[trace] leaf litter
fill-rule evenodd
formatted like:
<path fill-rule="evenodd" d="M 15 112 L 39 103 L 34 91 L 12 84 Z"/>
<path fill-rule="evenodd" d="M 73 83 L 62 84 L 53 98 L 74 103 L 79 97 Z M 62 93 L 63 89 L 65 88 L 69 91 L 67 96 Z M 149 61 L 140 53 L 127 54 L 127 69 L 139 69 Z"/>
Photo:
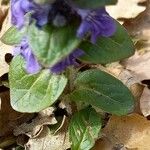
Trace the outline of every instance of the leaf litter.
<path fill-rule="evenodd" d="M 116 62 L 105 66 L 101 66 L 106 71 L 114 75 L 130 88 L 135 98 L 136 107 L 133 114 L 126 116 L 120 117 L 114 116 L 110 116 L 106 125 L 103 130 L 101 137 L 97 142 L 93 150 L 99 150 L 101 147 L 101 150 L 125 150 L 129 149 L 144 150 L 150 150 L 149 138 L 150 140 L 150 122 L 147 118 L 150 114 L 150 97 L 149 99 L 150 92 L 147 86 L 140 83 L 144 80 L 150 80 L 149 60 L 150 54 L 150 0 L 130 0 L 122 1 L 124 0 L 119 0 L 117 5 L 107 7 L 108 12 L 115 18 L 120 20 L 126 28 L 131 36 L 134 37 L 135 42 L 137 51 L 134 56 L 130 58 L 120 62 Z M 14 111 L 10 108 L 9 101 L 9 96 L 8 91 L 1 94 L 1 99 L 0 106 L 1 104 L 0 115 L 0 130 L 0 140 L 1 138 L 0 146 L 4 143 L 9 141 L 9 145 L 10 145 L 16 142 L 16 138 L 14 138 L 14 135 L 18 137 L 17 142 L 20 138 L 20 140 L 24 140 L 24 136 L 28 136 L 30 138 L 26 141 L 18 142 L 22 146 L 27 150 L 42 150 L 40 149 L 49 150 L 65 150 L 70 148 L 69 136 L 67 131 L 68 123 L 68 117 L 61 117 L 60 121 L 55 115 L 55 108 L 49 108 L 37 114 L 21 114 Z M 2 52 L 0 55 L 0 77 L 9 71 L 9 66 L 5 60 L 5 55 L 12 52 L 12 47 L 0 43 L 0 48 Z M 0 6 L 0 25 L 2 25 L 0 36 L 10 27 L 10 20 L 9 15 L 7 15 L 8 6 L 6 5 L 4 6 Z M 61 109 L 66 109 L 69 114 L 73 113 L 69 103 L 63 102 L 59 104 Z M 137 3 L 143 3 L 147 5 L 142 6 Z M 7 104 L 4 105 L 4 99 L 6 100 Z M 52 126 L 57 126 L 53 130 Z M 9 115 L 11 117 L 4 117 Z M 95 66 L 99 68 L 100 66 Z"/>
<path fill-rule="evenodd" d="M 57 123 L 57 121 L 53 114 L 53 110 L 55 110 L 51 107 L 49 108 L 47 108 L 47 109 L 40 112 L 39 112 L 38 116 L 33 119 L 32 119 L 31 123 L 24 123 L 14 129 L 14 135 L 17 136 L 23 134 L 24 134 L 30 137 L 30 138 L 34 138 L 38 137 L 43 130 L 45 124 L 46 125 L 53 125 Z"/>
<path fill-rule="evenodd" d="M 8 53 L 12 53 L 12 46 L 10 46 L 6 45 L 1 42 L 0 43 L 0 51 L 1 49 L 0 58 L 0 77 L 4 74 L 8 72 L 9 70 L 9 66 L 5 60 L 5 55 Z M 5 32 L 5 30 L 6 32 L 8 28 L 9 29 L 11 25 L 10 22 L 10 15 L 7 15 L 4 20 L 1 20 L 0 22 L 2 21 L 3 23 L 2 28 L 0 34 L 0 38 Z"/>

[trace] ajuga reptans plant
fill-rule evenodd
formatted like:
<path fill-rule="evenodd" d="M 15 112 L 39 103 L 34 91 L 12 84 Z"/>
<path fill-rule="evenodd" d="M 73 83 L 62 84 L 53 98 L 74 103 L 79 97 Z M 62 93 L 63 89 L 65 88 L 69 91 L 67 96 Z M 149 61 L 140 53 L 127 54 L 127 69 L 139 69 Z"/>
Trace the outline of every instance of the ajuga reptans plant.
<path fill-rule="evenodd" d="M 116 20 L 112 18 L 106 10 L 104 5 L 116 4 L 115 0 L 106 1 L 106 0 L 49 0 L 11 0 L 11 19 L 12 27 L 5 33 L 1 39 L 3 43 L 14 46 L 13 51 L 13 58 L 10 66 L 9 77 L 10 91 L 11 105 L 16 111 L 31 113 L 38 112 L 50 106 L 54 106 L 56 102 L 65 101 L 76 106 L 72 113 L 67 117 L 71 118 L 68 129 L 71 143 L 71 150 L 89 150 L 94 146 L 95 140 L 99 138 L 100 132 L 103 122 L 101 118 L 101 114 L 96 110 L 101 110 L 107 113 L 118 115 L 125 115 L 132 111 L 134 106 L 133 96 L 127 87 L 120 81 L 109 74 L 95 67 L 99 64 L 103 65 L 124 59 L 133 55 L 134 51 L 133 43 L 126 31 Z"/>

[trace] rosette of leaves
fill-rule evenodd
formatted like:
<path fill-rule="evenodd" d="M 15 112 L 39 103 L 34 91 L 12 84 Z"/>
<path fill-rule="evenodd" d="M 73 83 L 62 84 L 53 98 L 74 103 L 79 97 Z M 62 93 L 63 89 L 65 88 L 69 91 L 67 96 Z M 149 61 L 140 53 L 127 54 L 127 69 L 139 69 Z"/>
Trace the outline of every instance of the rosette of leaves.
<path fill-rule="evenodd" d="M 74 68 L 75 76 L 69 69 L 59 74 L 52 74 L 49 69 L 42 69 L 38 74 L 29 74 L 24 70 L 25 63 L 24 59 L 20 55 L 13 58 L 10 66 L 9 77 L 10 90 L 11 104 L 14 109 L 21 112 L 28 112 L 26 113 L 38 112 L 50 106 L 55 104 L 56 101 L 66 98 L 68 101 L 75 102 L 77 106 L 82 103 L 86 104 L 81 107 L 81 110 L 76 112 L 71 119 L 69 127 L 69 133 L 72 144 L 72 150 L 90 150 L 94 145 L 99 136 L 102 125 L 102 120 L 100 115 L 96 112 L 95 107 L 105 112 L 117 115 L 125 115 L 132 111 L 134 106 L 134 99 L 129 89 L 120 81 L 111 75 L 98 69 L 90 69 L 82 72 Z M 121 60 L 134 54 L 134 48 L 133 43 L 126 30 L 116 21 L 117 29 L 113 36 L 109 37 L 99 37 L 95 44 L 90 41 L 88 36 L 83 39 L 76 38 L 76 31 L 78 24 L 78 20 L 62 27 L 56 27 L 50 24 L 48 24 L 41 28 L 38 28 L 34 22 L 27 25 L 20 30 L 13 26 L 5 33 L 1 39 L 2 42 L 9 45 L 17 45 L 25 35 L 28 37 L 29 43 L 32 48 L 33 52 L 40 63 L 46 68 L 47 66 L 51 66 L 58 62 L 76 49 L 84 49 L 85 55 L 79 58 L 82 63 L 89 64 L 105 64 Z M 108 4 L 114 4 L 116 0 L 100 0 L 102 1 L 94 0 L 90 1 L 84 0 L 73 0 L 74 4 L 81 6 L 94 8 Z"/>

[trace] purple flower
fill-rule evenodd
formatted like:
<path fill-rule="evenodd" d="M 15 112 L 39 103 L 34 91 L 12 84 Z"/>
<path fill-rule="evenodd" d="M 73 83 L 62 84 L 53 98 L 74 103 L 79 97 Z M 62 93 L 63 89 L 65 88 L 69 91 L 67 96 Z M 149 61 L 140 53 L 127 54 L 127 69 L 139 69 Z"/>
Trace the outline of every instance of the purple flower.
<path fill-rule="evenodd" d="M 27 73 L 31 74 L 35 74 L 39 72 L 41 70 L 41 66 L 38 62 L 38 61 L 32 52 L 31 48 L 29 47 L 28 42 L 26 38 L 24 38 L 21 43 L 21 44 L 16 47 L 15 47 L 14 51 L 14 55 L 16 55 L 21 54 L 25 60 L 26 62 L 26 66 L 25 66 Z"/>
<path fill-rule="evenodd" d="M 29 12 L 33 13 L 31 14 L 32 18 L 33 18 L 38 22 L 36 22 L 38 26 L 42 26 L 45 25 L 48 21 L 48 15 L 51 8 L 50 4 L 41 5 L 37 4 L 31 0 L 11 0 L 11 15 L 12 13 L 11 18 L 12 24 L 18 26 L 16 27 L 21 28 L 25 23 L 25 14 Z"/>
<path fill-rule="evenodd" d="M 59 73 L 66 69 L 69 65 L 70 66 L 75 65 L 73 66 L 78 65 L 78 62 L 77 64 L 76 59 L 84 54 L 84 51 L 80 50 L 81 49 L 77 49 L 75 50 L 70 54 L 63 60 L 62 60 L 56 64 L 51 68 L 49 69 L 54 73 Z"/>
<path fill-rule="evenodd" d="M 39 63 L 37 59 L 32 52 L 31 48 L 29 47 L 28 42 L 26 38 L 24 38 L 21 43 L 20 45 L 16 46 L 14 50 L 14 54 L 15 56 L 21 54 L 25 60 L 26 61 L 26 65 L 25 68 L 27 72 L 27 73 L 31 74 L 35 74 L 39 72 L 42 68 L 42 67 Z M 57 63 L 52 67 L 50 69 L 51 72 L 54 73 L 58 74 L 62 72 L 64 70 L 69 66 L 75 66 L 79 64 L 76 61 L 76 59 L 84 54 L 85 53 L 82 50 L 78 49 L 75 50 L 64 59 Z"/>
<path fill-rule="evenodd" d="M 113 18 L 109 16 L 110 15 L 106 12 L 105 8 L 100 8 L 102 9 L 94 10 L 82 10 L 80 9 L 78 10 L 78 14 L 81 16 L 82 20 L 81 24 L 77 32 L 77 36 L 81 38 L 83 38 L 87 32 L 91 34 L 91 40 L 94 44 L 99 36 L 107 37 L 111 36 L 115 33 L 116 29 L 116 24 Z"/>

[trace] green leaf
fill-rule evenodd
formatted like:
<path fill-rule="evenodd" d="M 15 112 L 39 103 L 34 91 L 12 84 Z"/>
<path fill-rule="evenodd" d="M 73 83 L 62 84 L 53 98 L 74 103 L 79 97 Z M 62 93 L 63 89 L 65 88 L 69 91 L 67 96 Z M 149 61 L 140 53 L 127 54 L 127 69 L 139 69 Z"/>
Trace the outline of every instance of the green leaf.
<path fill-rule="evenodd" d="M 65 57 L 75 49 L 76 49 L 80 42 L 81 41 L 77 38 L 76 37 L 76 26 L 72 25 L 69 25 L 64 27 L 60 27 L 58 28 L 50 25 L 43 28 L 44 29 L 38 29 L 33 23 L 28 29 L 29 32 L 28 33 L 30 45 L 33 51 L 33 52 L 41 63 L 45 66 L 48 67 L 52 66 L 61 60 Z"/>
<path fill-rule="evenodd" d="M 117 26 L 117 30 L 115 34 L 111 37 L 103 37 L 99 38 L 96 44 L 92 44 L 90 41 L 86 41 L 82 42 L 79 48 L 80 48 L 85 51 L 86 54 L 82 57 L 80 58 L 84 61 L 92 63 L 96 63 L 105 64 L 124 59 L 134 54 L 134 46 L 132 41 L 127 32 L 124 28 L 123 26 L 116 22 Z"/>
<path fill-rule="evenodd" d="M 70 138 L 72 143 L 71 150 L 89 150 L 94 146 L 95 142 L 95 141 L 98 137 L 102 124 L 100 116 L 97 113 L 93 108 L 86 108 L 78 112 L 72 117 L 69 127 L 69 132 Z"/>
<path fill-rule="evenodd" d="M 5 44 L 8 45 L 15 45 L 20 43 L 25 31 L 25 29 L 20 30 L 20 31 L 14 26 L 13 26 L 9 28 L 4 34 L 1 38 L 0 40 Z"/>
<path fill-rule="evenodd" d="M 75 3 L 79 6 L 85 8 L 96 8 L 101 7 L 107 5 L 116 4 L 117 2 L 117 0 L 74 0 Z"/>
<path fill-rule="evenodd" d="M 114 77 L 107 73 L 96 69 L 92 69 L 84 72 L 80 74 L 79 75 L 76 80 L 75 83 L 76 89 L 70 94 L 69 99 L 75 101 L 75 102 L 82 101 L 97 107 L 107 112 L 118 115 L 124 115 L 132 111 L 134 106 L 134 99 L 131 93 L 127 87 L 120 81 Z"/>
<path fill-rule="evenodd" d="M 24 70 L 24 66 L 25 64 L 23 58 L 20 56 L 16 56 L 13 60 L 10 67 L 9 78 L 10 84 L 10 88 L 11 104 L 14 109 L 20 112 L 38 112 L 47 107 L 51 105 L 56 101 L 63 91 L 67 83 L 67 79 L 62 75 L 59 75 L 51 74 L 49 70 L 44 70 L 37 74 L 33 75 L 27 74 Z"/>

